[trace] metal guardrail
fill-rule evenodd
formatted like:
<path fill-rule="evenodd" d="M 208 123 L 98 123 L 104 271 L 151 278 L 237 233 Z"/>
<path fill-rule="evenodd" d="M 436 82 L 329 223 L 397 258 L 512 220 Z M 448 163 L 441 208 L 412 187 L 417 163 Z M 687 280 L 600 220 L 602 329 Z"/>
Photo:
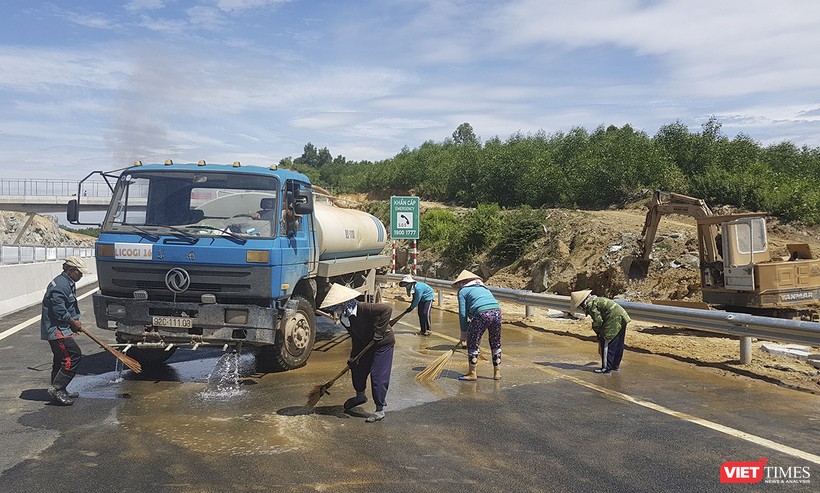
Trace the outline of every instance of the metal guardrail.
<path fill-rule="evenodd" d="M 66 246 L 49 247 L 40 245 L 5 245 L 0 243 L 0 265 L 7 265 L 22 264 L 60 260 L 72 255 L 83 257 L 94 257 L 94 247 Z"/>
<path fill-rule="evenodd" d="M 754 337 L 778 341 L 794 342 L 820 347 L 820 323 L 758 316 L 713 310 L 706 310 L 614 300 L 625 308 L 631 318 L 642 321 L 720 333 L 741 337 L 741 353 L 744 353 L 744 338 Z M 540 293 L 487 286 L 497 299 L 520 304 L 530 307 L 540 307 L 569 312 L 571 304 L 568 296 Z M 439 291 L 439 305 L 442 290 L 455 291 L 451 281 L 414 277 Z M 403 275 L 388 273 L 385 277 L 391 280 L 400 280 Z M 741 360 L 747 359 L 742 356 Z"/>

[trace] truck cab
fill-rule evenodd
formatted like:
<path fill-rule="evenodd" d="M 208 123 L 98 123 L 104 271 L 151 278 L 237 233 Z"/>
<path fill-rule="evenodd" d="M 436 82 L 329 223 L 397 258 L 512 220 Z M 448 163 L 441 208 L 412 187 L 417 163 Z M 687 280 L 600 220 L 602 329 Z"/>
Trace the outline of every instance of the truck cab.
<path fill-rule="evenodd" d="M 315 340 L 315 308 L 335 278 L 320 278 L 320 249 L 312 187 L 307 177 L 291 170 L 234 165 L 176 164 L 169 161 L 164 164 L 136 165 L 116 174 L 99 172 L 111 184 L 113 196 L 95 249 L 100 291 L 92 296 L 97 326 L 115 330 L 117 339 L 129 350 L 128 354 L 148 364 L 166 360 L 179 345 L 198 346 L 259 347 L 263 367 L 283 371 L 305 365 Z M 372 249 L 353 248 L 347 256 L 364 255 L 371 262 L 364 262 L 365 276 L 371 280 L 354 286 L 366 295 L 376 292 L 373 270 L 387 259 L 371 259 Z M 80 202 L 69 203 L 69 220 L 78 223 Z"/>

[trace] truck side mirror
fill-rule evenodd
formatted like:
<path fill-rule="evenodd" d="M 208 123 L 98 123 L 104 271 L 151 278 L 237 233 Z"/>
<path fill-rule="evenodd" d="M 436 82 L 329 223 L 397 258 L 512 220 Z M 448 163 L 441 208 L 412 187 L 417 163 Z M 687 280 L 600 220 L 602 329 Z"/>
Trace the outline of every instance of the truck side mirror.
<path fill-rule="evenodd" d="M 293 204 L 294 212 L 298 214 L 311 214 L 314 210 L 312 190 L 308 189 L 298 189 L 293 192 Z"/>
<path fill-rule="evenodd" d="M 67 207 L 67 220 L 71 223 L 76 225 L 79 221 L 79 204 L 77 199 L 73 199 L 68 202 Z"/>

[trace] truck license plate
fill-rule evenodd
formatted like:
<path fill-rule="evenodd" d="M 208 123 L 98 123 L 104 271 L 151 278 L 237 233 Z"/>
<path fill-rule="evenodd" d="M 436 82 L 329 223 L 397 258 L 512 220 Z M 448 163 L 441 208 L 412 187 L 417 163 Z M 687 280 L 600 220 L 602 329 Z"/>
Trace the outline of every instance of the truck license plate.
<path fill-rule="evenodd" d="M 152 325 L 160 327 L 183 328 L 188 329 L 192 328 L 192 319 L 184 317 L 170 317 L 152 316 Z"/>

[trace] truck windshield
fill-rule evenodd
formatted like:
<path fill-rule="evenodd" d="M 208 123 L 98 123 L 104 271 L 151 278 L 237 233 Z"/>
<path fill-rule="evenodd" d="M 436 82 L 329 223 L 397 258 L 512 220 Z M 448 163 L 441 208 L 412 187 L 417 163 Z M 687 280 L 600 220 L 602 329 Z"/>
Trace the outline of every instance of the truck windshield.
<path fill-rule="evenodd" d="M 279 203 L 278 197 L 279 183 L 277 177 L 245 173 L 164 171 L 125 172 L 119 179 L 103 227 L 103 231 L 114 232 L 159 233 L 180 234 L 181 230 L 189 236 L 274 237 L 276 232 Z"/>

